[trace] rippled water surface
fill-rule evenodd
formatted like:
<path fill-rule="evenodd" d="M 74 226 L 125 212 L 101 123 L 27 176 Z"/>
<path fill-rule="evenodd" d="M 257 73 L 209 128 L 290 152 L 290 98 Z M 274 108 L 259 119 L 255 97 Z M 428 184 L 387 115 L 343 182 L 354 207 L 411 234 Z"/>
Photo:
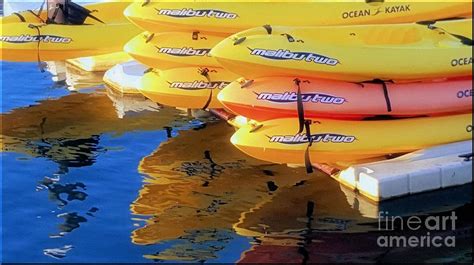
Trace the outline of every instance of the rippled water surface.
<path fill-rule="evenodd" d="M 160 107 L 138 95 L 120 95 L 102 86 L 101 74 L 87 74 L 72 70 L 75 89 L 53 84 L 50 74 L 39 72 L 35 63 L 10 63 L 2 62 L 1 110 L 2 128 L 1 138 L 2 154 L 2 259 L 7 262 L 292 262 L 350 262 L 411 261 L 472 262 L 471 224 L 472 198 L 471 186 L 466 186 L 394 200 L 378 205 L 345 188 L 324 174 L 307 175 L 303 169 L 274 165 L 252 159 L 241 153 L 228 142 L 234 128 L 214 118 L 196 119 L 179 110 Z M 377 213 L 382 210 L 397 215 L 445 215 L 454 210 L 458 218 L 455 231 L 432 233 L 456 235 L 456 248 L 381 248 L 377 246 Z M 383 234 L 405 234 L 387 231 Z"/>

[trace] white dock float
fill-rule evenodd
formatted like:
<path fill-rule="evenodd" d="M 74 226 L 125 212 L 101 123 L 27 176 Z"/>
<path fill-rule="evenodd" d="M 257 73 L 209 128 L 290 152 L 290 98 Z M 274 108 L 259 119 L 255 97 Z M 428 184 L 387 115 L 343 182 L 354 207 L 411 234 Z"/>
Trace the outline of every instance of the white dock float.
<path fill-rule="evenodd" d="M 121 50 L 120 52 L 116 52 L 107 54 L 71 59 L 66 60 L 67 63 L 83 71 L 92 72 L 103 72 L 109 69 L 118 64 L 126 62 L 132 60 L 131 56 Z"/>
<path fill-rule="evenodd" d="M 147 67 L 137 62 L 132 60 L 124 63 L 117 64 L 107 71 L 105 73 L 103 78 L 104 82 L 117 91 L 126 94 L 139 94 L 138 88 L 140 85 L 140 81 Z"/>
<path fill-rule="evenodd" d="M 472 182 L 472 160 L 463 158 L 458 156 L 472 153 L 472 140 L 469 140 L 430 148 L 418 151 L 393 159 L 371 163 L 356 165 L 349 167 L 333 177 L 337 179 L 340 183 L 358 192 L 375 201 L 380 201 L 392 198 L 444 188 L 456 186 Z"/>

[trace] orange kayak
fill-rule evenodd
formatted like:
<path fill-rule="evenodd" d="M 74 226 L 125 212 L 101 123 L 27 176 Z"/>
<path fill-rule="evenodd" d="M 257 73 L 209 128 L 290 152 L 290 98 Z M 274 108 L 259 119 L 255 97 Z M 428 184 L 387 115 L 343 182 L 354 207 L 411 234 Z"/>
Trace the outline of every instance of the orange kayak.
<path fill-rule="evenodd" d="M 433 115 L 464 112 L 472 110 L 472 77 L 468 77 L 428 82 L 402 83 L 381 83 L 376 82 L 354 83 L 317 79 L 296 79 L 288 77 L 269 77 L 248 81 L 240 79 L 231 83 L 219 93 L 218 98 L 225 107 L 235 113 L 258 121 L 297 116 L 297 93 L 299 85 L 304 109 L 305 117 L 311 118 L 320 117 L 355 119 L 378 115 L 404 116 Z"/>

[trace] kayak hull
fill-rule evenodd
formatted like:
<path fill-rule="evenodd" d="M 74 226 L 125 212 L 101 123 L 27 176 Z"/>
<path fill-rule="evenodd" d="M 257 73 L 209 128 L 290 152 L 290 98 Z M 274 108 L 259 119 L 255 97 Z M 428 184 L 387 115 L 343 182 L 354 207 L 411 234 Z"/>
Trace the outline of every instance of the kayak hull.
<path fill-rule="evenodd" d="M 255 28 L 232 36 L 219 43 L 211 50 L 211 54 L 223 67 L 248 79 L 275 76 L 310 77 L 325 79 L 359 82 L 375 79 L 401 81 L 414 81 L 472 75 L 472 46 L 466 45 L 452 35 L 446 34 L 444 30 L 432 29 L 424 25 L 416 24 L 394 24 L 392 25 L 375 25 L 332 27 L 308 27 L 304 28 L 286 27 Z M 464 25 L 467 39 L 472 37 L 472 19 L 445 22 L 439 22 L 434 25 L 440 28 L 451 23 Z"/>
<path fill-rule="evenodd" d="M 30 25 L 39 26 L 39 35 L 37 29 L 29 27 L 29 23 L 10 23 L 2 26 L 2 30 L 0 38 L 0 59 L 8 61 L 15 61 L 24 62 L 41 60 L 45 61 L 62 60 L 88 56 L 92 56 L 121 51 L 124 45 L 130 38 L 139 33 L 139 29 L 130 23 L 103 25 L 82 25 L 32 24 Z"/>
<path fill-rule="evenodd" d="M 472 113 L 449 116 L 392 120 L 370 121 L 346 121 L 323 119 L 314 119 L 310 126 L 313 143 L 309 148 L 309 156 L 312 163 L 330 163 L 352 162 L 393 154 L 405 153 L 437 145 L 472 139 Z M 250 123 L 238 129 L 231 139 L 232 144 L 245 153 L 255 158 L 279 164 L 305 164 L 305 151 L 308 146 L 308 141 L 305 133 L 297 134 L 298 124 L 298 119 L 287 118 L 289 119 L 279 119 L 263 122 L 257 128 L 255 124 Z"/>
<path fill-rule="evenodd" d="M 221 89 L 237 78 L 237 76 L 221 68 L 206 68 L 208 71 L 209 80 L 201 74 L 203 68 L 193 67 L 184 67 L 161 71 L 154 70 L 145 74 L 142 78 L 139 90 L 144 96 L 159 104 L 182 108 L 196 109 L 205 108 L 223 108 L 222 104 L 217 99 L 217 94 Z"/>
<path fill-rule="evenodd" d="M 200 66 L 219 67 L 218 63 L 211 57 L 208 54 L 212 47 L 224 38 L 213 35 L 198 33 L 174 32 L 158 33 L 154 34 L 146 32 L 137 36 L 131 40 L 125 45 L 124 50 L 136 60 L 150 67 L 156 68 L 161 70 L 165 70 L 178 67 Z"/>
<path fill-rule="evenodd" d="M 344 119 L 359 119 L 372 116 L 386 115 L 401 117 L 405 116 L 436 115 L 465 112 L 472 110 L 472 98 L 473 94 L 471 77 L 457 79 L 414 83 L 353 83 L 315 79 L 300 79 L 299 82 L 305 118 L 326 117 Z M 236 114 L 258 121 L 289 117 L 297 117 L 297 94 L 298 88 L 294 78 L 284 77 L 255 79 L 245 86 L 245 80 L 234 81 L 219 93 L 218 98 L 225 107 Z"/>
<path fill-rule="evenodd" d="M 145 4 L 138 2 L 132 4 L 123 12 L 128 19 L 145 30 L 153 32 L 172 31 L 184 31 L 188 32 L 197 31 L 227 34 L 266 24 L 297 26 L 335 25 L 397 23 L 423 21 L 472 15 L 472 5 L 471 1 L 451 2 L 414 2 L 406 3 L 397 0 L 374 3 L 367 3 L 363 1 L 346 2 L 284 1 L 275 2 L 269 1 L 252 2 L 244 1 L 223 1 L 218 3 L 207 1 L 158 1 Z M 288 14 L 298 14 L 293 16 Z"/>

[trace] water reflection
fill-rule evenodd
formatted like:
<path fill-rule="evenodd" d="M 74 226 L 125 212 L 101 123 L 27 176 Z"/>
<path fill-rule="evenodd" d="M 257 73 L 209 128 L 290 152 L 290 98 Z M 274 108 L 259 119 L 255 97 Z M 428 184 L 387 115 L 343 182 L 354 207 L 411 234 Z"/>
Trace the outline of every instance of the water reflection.
<path fill-rule="evenodd" d="M 77 214 L 76 212 L 71 212 L 73 213 L 64 213 L 57 216 L 64 219 L 64 223 L 60 225 L 59 226 L 60 234 L 63 235 L 66 233 L 72 232 L 75 229 L 80 227 L 80 223 L 88 222 L 86 218 Z"/>
<path fill-rule="evenodd" d="M 54 248 L 44 249 L 43 251 L 44 255 L 57 259 L 61 259 L 65 257 L 66 257 L 67 252 L 68 252 L 73 249 L 73 246 L 71 245 L 65 245 L 65 246 L 58 248 Z"/>
<path fill-rule="evenodd" d="M 156 261 L 170 260 L 196 262 L 202 263 L 209 260 L 217 259 L 218 257 L 217 253 L 225 249 L 226 245 L 230 243 L 234 236 L 231 230 L 224 229 L 203 229 L 199 230 L 188 231 L 188 233 L 180 237 L 175 244 L 165 250 L 151 254 L 146 255 L 143 257 Z"/>
<path fill-rule="evenodd" d="M 463 206 L 472 201 L 472 187 L 469 185 L 464 185 L 456 187 L 418 194 L 414 196 L 403 197 L 377 203 L 368 199 L 365 197 L 341 185 L 341 190 L 346 197 L 349 205 L 360 212 L 364 216 L 370 218 L 377 218 L 380 212 L 387 212 L 393 215 L 403 216 L 414 215 L 421 215 L 429 213 L 447 211 Z"/>
<path fill-rule="evenodd" d="M 221 251 L 230 246 L 233 237 L 240 236 L 252 238 L 253 246 L 242 254 L 240 262 L 280 263 L 341 262 L 367 262 L 394 261 L 406 256 L 414 256 L 407 261 L 424 261 L 429 256 L 435 258 L 450 256 L 449 249 L 401 249 L 385 248 L 377 245 L 377 238 L 381 235 L 410 234 L 406 231 L 378 231 L 377 215 L 379 211 L 387 211 L 394 215 L 445 215 L 451 213 L 445 211 L 457 208 L 456 212 L 462 214 L 464 207 L 470 209 L 471 193 L 467 191 L 465 186 L 439 192 L 427 193 L 377 204 L 373 203 L 346 189 L 330 178 L 321 174 L 307 175 L 303 169 L 294 169 L 283 166 L 266 164 L 243 155 L 227 143 L 233 129 L 222 123 L 212 123 L 199 130 L 187 131 L 163 144 L 152 154 L 142 159 L 138 170 L 144 175 L 144 184 L 137 198 L 131 206 L 131 210 L 144 225 L 132 232 L 132 242 L 140 245 L 163 244 L 167 245 L 144 257 L 155 261 L 168 260 L 202 262 L 216 259 Z M 442 231 L 432 233 L 442 235 L 447 233 L 462 234 L 473 227 L 463 220 L 454 231 Z M 468 236 L 459 236 L 459 256 L 454 260 L 458 261 L 471 252 L 465 250 Z M 447 199 L 447 194 L 460 194 Z M 430 201 L 430 207 L 426 207 L 426 201 Z M 419 230 L 418 235 L 428 231 Z"/>
<path fill-rule="evenodd" d="M 1 114 L 2 125 L 0 139 L 2 152 L 12 152 L 25 155 L 21 160 L 28 160 L 32 158 L 44 158 L 55 163 L 58 169 L 49 172 L 41 172 L 45 177 L 37 183 L 36 192 L 46 192 L 50 201 L 56 206 L 54 210 L 49 210 L 58 221 L 57 230 L 48 234 L 48 238 L 55 240 L 55 245 L 62 244 L 58 240 L 73 232 L 100 213 L 99 208 L 89 204 L 95 202 L 84 203 L 90 197 L 87 190 L 88 184 L 95 185 L 95 181 L 84 179 L 78 180 L 82 174 L 71 169 L 94 166 L 100 156 L 112 151 L 116 151 L 123 147 L 110 147 L 100 144 L 103 138 L 117 137 L 132 132 L 163 131 L 165 127 L 187 124 L 190 119 L 181 115 L 181 111 L 169 108 L 159 108 L 155 105 L 146 111 L 139 110 L 132 115 L 117 115 L 115 106 L 124 100 L 131 102 L 129 98 L 123 97 L 112 100 L 105 90 L 100 89 L 89 93 L 73 93 L 57 99 L 48 99 L 41 101 L 36 105 L 14 109 L 8 113 Z M 51 258 L 64 259 L 74 247 L 69 244 L 53 248 L 43 248 L 43 254 Z M 87 212 L 80 209 L 88 204 L 90 208 Z M 41 206 L 40 209 L 48 209 L 48 206 Z M 39 214 L 37 218 L 43 218 Z"/>
<path fill-rule="evenodd" d="M 321 174 L 307 175 L 304 170 L 269 164 L 245 156 L 228 142 L 234 130 L 222 122 L 209 121 L 205 123 L 183 116 L 181 111 L 146 104 L 143 98 L 118 95 L 100 89 L 92 93 L 76 93 L 59 98 L 44 100 L 35 105 L 16 109 L 2 115 L 0 142 L 2 150 L 21 154 L 9 167 L 31 167 L 8 171 L 4 188 L 12 198 L 16 198 L 15 205 L 9 202 L 6 214 L 10 229 L 6 231 L 8 242 L 20 244 L 8 248 L 14 255 L 41 261 L 35 253 L 67 262 L 98 258 L 108 261 L 125 258 L 133 262 L 141 262 L 143 257 L 151 261 L 191 261 L 195 262 L 216 261 L 227 255 L 242 256 L 240 262 L 313 262 L 400 261 L 472 262 L 471 235 L 472 192 L 469 185 L 452 189 L 398 199 L 376 205 Z M 455 234 L 458 240 L 456 249 L 392 249 L 379 248 L 375 245 L 378 236 L 376 218 L 380 210 L 403 216 L 433 214 L 446 215 L 454 208 L 460 220 L 455 231 L 446 232 Z M 114 235 L 114 244 L 104 244 L 95 238 L 109 238 Z M 35 185 L 38 193 L 32 194 L 24 191 Z M 129 221 L 129 203 L 133 200 L 131 211 L 134 218 Z M 168 142 L 163 143 L 150 155 L 151 150 L 168 137 Z M 138 183 L 137 171 L 143 175 L 143 183 Z M 34 181 L 27 182 L 29 174 L 37 176 Z M 38 203 L 38 198 L 46 200 L 46 196 L 51 203 Z M 19 241 L 18 237 L 32 237 L 27 241 Z M 134 229 L 130 243 L 130 229 L 134 224 Z M 10 255 L 10 260 L 22 261 Z M 100 255 L 89 255 L 101 251 Z M 52 169 L 49 162 L 54 162 Z"/>
<path fill-rule="evenodd" d="M 54 202 L 55 202 L 61 207 L 68 205 L 68 201 L 78 200 L 79 201 L 83 201 L 87 198 L 87 194 L 81 190 L 86 190 L 86 186 L 83 182 L 79 182 L 72 184 L 67 184 L 63 185 L 57 182 L 61 179 L 54 179 L 46 177 L 38 184 L 40 184 L 37 188 L 37 190 L 41 190 L 45 187 L 49 193 L 49 199 Z M 65 199 L 61 198 L 62 193 L 66 195 Z"/>
<path fill-rule="evenodd" d="M 93 164 L 98 154 L 102 151 L 99 145 L 100 135 L 93 135 L 89 138 L 83 139 L 42 139 L 38 141 L 28 140 L 25 143 L 25 147 L 29 149 L 38 155 L 49 159 L 56 162 L 58 164 L 59 168 L 56 174 L 65 174 L 69 172 L 69 168 L 74 167 L 78 167 L 89 166 Z M 66 154 L 72 154 L 69 156 Z"/>
<path fill-rule="evenodd" d="M 275 165 L 269 165 L 245 156 L 227 142 L 234 130 L 223 122 L 209 124 L 201 130 L 184 131 L 178 136 L 161 145 L 154 153 L 142 159 L 138 172 L 145 174 L 144 185 L 140 191 L 139 196 L 131 206 L 131 211 L 136 215 L 145 216 L 146 224 L 132 232 L 132 241 L 136 244 L 152 244 L 168 240 L 182 239 L 215 231 L 231 231 L 232 227 L 241 217 L 241 213 L 249 211 L 261 204 L 271 200 L 281 188 L 294 185 L 311 177 L 304 173 L 303 169 L 296 169 Z M 164 252 L 151 254 L 146 257 L 165 260 L 178 255 L 181 260 L 191 259 L 195 261 L 207 260 L 211 252 L 218 252 L 221 244 L 212 241 L 205 246 L 208 252 L 198 251 L 194 253 L 189 252 L 181 253 L 179 250 L 190 243 L 178 242 Z"/>
<path fill-rule="evenodd" d="M 472 210 L 470 187 L 464 186 L 448 192 L 452 193 L 465 192 L 456 199 L 440 200 L 448 191 L 437 192 L 380 203 L 377 207 L 377 214 L 373 215 L 366 207 L 375 207 L 361 204 L 357 205 L 346 203 L 354 196 L 348 192 L 337 191 L 340 188 L 321 179 L 314 179 L 308 181 L 305 185 L 285 188 L 269 202 L 256 209 L 243 214 L 242 218 L 234 227 L 238 234 L 254 237 L 256 241 L 255 245 L 242 256 L 241 262 L 260 262 L 264 263 L 273 262 L 321 263 L 352 262 L 394 262 L 402 260 L 409 262 L 422 262 L 428 259 L 433 259 L 450 256 L 454 249 L 448 247 L 440 248 L 405 248 L 383 247 L 378 245 L 379 236 L 422 236 L 430 232 L 432 236 L 443 236 L 456 235 L 456 247 L 460 257 L 454 257 L 450 262 L 462 260 L 473 251 L 468 248 L 472 235 L 466 232 L 472 230 L 472 225 L 469 221 L 473 217 L 467 217 L 466 212 Z M 378 212 L 383 211 L 391 215 L 402 216 L 406 219 L 415 213 L 423 220 L 429 216 L 444 216 L 451 215 L 452 208 L 456 210 L 456 215 L 464 221 L 457 222 L 455 230 L 441 231 L 430 231 L 426 229 L 411 231 L 397 229 L 393 231 L 379 230 Z M 308 213 L 308 208 L 311 203 L 315 208 Z M 430 201 L 430 206 L 426 207 L 426 201 Z"/>
<path fill-rule="evenodd" d="M 2 122 L 2 133 L 0 137 L 3 151 L 21 153 L 34 157 L 45 157 L 57 163 L 59 167 L 58 174 L 67 173 L 69 167 L 79 167 L 92 165 L 100 153 L 107 151 L 99 147 L 100 135 L 107 133 L 117 136 L 135 130 L 145 131 L 160 130 L 165 126 L 180 118 L 179 111 L 169 108 L 157 109 L 153 112 L 145 112 L 139 115 L 126 117 L 122 119 L 117 117 L 113 104 L 104 91 L 99 90 L 92 94 L 78 93 L 68 95 L 61 98 L 41 101 L 40 104 L 26 108 L 15 109 L 9 113 L 0 115 Z"/>
<path fill-rule="evenodd" d="M 104 72 L 94 72 L 84 71 L 67 63 L 64 61 L 50 61 L 45 64 L 45 69 L 51 74 L 51 78 L 53 82 L 53 87 L 64 87 L 71 91 L 77 91 L 83 89 L 94 87 L 102 85 Z"/>
<path fill-rule="evenodd" d="M 124 94 L 115 90 L 111 88 L 107 87 L 107 95 L 112 102 L 114 107 L 116 111 L 117 117 L 121 119 L 128 115 L 128 116 L 135 115 L 143 115 L 143 112 L 148 111 L 158 111 L 162 108 L 158 104 L 148 99 L 139 93 L 137 94 Z"/>

